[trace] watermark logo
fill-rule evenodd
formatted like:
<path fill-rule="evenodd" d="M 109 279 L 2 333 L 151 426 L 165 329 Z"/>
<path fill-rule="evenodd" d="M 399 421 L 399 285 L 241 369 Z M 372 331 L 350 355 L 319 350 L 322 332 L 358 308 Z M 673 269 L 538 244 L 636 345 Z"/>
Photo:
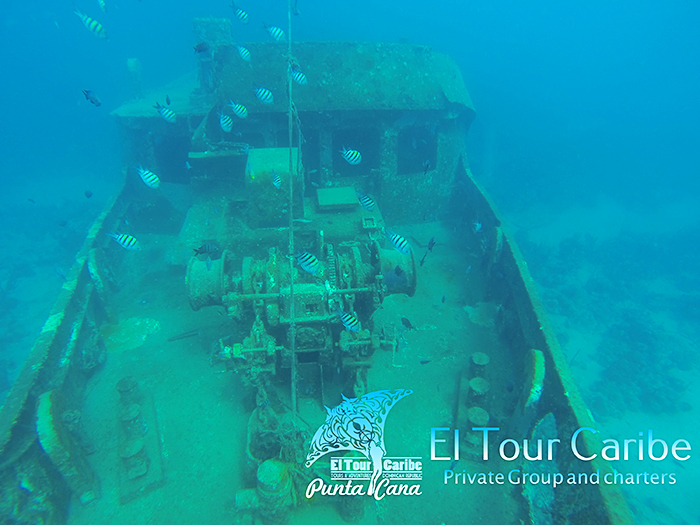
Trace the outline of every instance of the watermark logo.
<path fill-rule="evenodd" d="M 327 415 L 326 420 L 313 437 L 305 465 L 308 469 L 320 458 L 329 453 L 343 451 L 355 451 L 366 458 L 332 457 L 331 462 L 331 480 L 347 480 L 346 488 L 349 494 L 364 494 L 363 487 L 359 485 L 352 487 L 352 480 L 370 480 L 367 494 L 376 496 L 381 484 L 388 485 L 389 479 L 420 480 L 422 472 L 421 458 L 387 458 L 384 442 L 384 427 L 389 412 L 398 401 L 413 393 L 407 389 L 377 391 L 352 399 L 344 397 L 340 405 L 331 409 L 326 407 Z M 317 479 L 311 482 L 307 491 L 307 497 L 321 490 L 324 481 Z M 419 485 L 414 485 L 413 494 L 419 494 Z"/>

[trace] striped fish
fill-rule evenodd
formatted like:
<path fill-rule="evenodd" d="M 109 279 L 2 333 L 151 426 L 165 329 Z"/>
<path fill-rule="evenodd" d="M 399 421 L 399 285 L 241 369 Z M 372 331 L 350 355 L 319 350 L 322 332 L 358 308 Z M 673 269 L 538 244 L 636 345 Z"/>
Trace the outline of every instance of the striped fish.
<path fill-rule="evenodd" d="M 280 176 L 280 175 L 275 172 L 273 172 L 273 181 L 272 181 L 275 188 L 280 189 L 280 188 L 282 184 L 282 180 Z"/>
<path fill-rule="evenodd" d="M 128 250 L 133 251 L 137 251 L 141 249 L 139 244 L 137 240 L 133 236 L 126 234 L 106 234 L 113 238 L 119 245 Z"/>
<path fill-rule="evenodd" d="M 235 16 L 244 24 L 248 24 L 249 20 L 248 14 L 242 9 L 238 7 L 232 1 L 231 7 L 234 11 Z"/>
<path fill-rule="evenodd" d="M 170 123 L 176 123 L 176 116 L 174 112 L 170 109 L 164 106 L 157 102 L 155 106 L 152 106 L 156 109 L 163 119 Z"/>
<path fill-rule="evenodd" d="M 74 12 L 81 20 L 86 28 L 92 33 L 99 38 L 107 40 L 108 38 L 106 32 L 103 27 L 99 22 L 76 9 Z"/>
<path fill-rule="evenodd" d="M 317 274 L 319 270 L 321 265 L 317 258 L 313 255 L 307 252 L 302 252 L 297 255 L 297 259 L 302 269 L 309 273 L 313 274 Z"/>
<path fill-rule="evenodd" d="M 396 250 L 405 255 L 411 254 L 411 248 L 409 244 L 405 238 L 399 234 L 387 232 L 387 235 L 391 243 L 392 243 Z"/>
<path fill-rule="evenodd" d="M 338 310 L 338 314 L 343 324 L 348 331 L 358 332 L 362 329 L 360 323 L 356 317 L 349 313 L 342 312 L 342 310 Z"/>
<path fill-rule="evenodd" d="M 286 36 L 284 32 L 281 28 L 275 26 L 271 26 L 263 25 L 268 33 L 275 41 L 280 42 L 286 42 Z"/>
<path fill-rule="evenodd" d="M 257 87 L 255 90 L 255 95 L 262 103 L 267 104 L 271 104 L 275 101 L 273 95 L 270 90 L 262 87 Z"/>
<path fill-rule="evenodd" d="M 358 198 L 361 204 L 366 210 L 371 211 L 376 207 L 376 203 L 375 202 L 372 198 L 365 194 L 358 194 Z"/>
<path fill-rule="evenodd" d="M 350 149 L 346 149 L 344 146 L 341 152 L 343 157 L 348 163 L 352 165 L 356 165 L 360 163 L 362 159 L 360 152 L 356 150 Z"/>
<path fill-rule="evenodd" d="M 140 177 L 146 185 L 150 188 L 157 189 L 160 185 L 160 181 L 158 177 L 151 171 L 143 168 L 140 165 L 137 170 Z"/>
<path fill-rule="evenodd" d="M 104 12 L 102 13 L 107 13 L 107 5 L 105 1 L 106 0 L 98 0 L 98 2 L 100 9 Z"/>
<path fill-rule="evenodd" d="M 232 118 L 225 114 L 220 112 L 219 115 L 220 118 L 219 121 L 221 128 L 224 132 L 229 133 L 231 132 L 233 124 Z"/>
<path fill-rule="evenodd" d="M 290 67 L 289 72 L 291 76 L 294 81 L 301 85 L 306 85 L 307 83 L 307 78 L 305 74 L 301 71 L 295 68 L 291 68 Z"/>
<path fill-rule="evenodd" d="M 232 111 L 237 117 L 242 118 L 242 119 L 247 118 L 248 114 L 247 108 L 241 104 L 235 103 L 231 100 L 228 105 L 231 107 Z"/>
<path fill-rule="evenodd" d="M 194 248 L 195 255 L 210 254 L 218 252 L 219 248 L 215 244 L 207 242 L 203 244 L 198 248 Z"/>
<path fill-rule="evenodd" d="M 244 61 L 249 62 L 251 61 L 251 55 L 249 50 L 246 47 L 236 44 L 239 54 Z"/>

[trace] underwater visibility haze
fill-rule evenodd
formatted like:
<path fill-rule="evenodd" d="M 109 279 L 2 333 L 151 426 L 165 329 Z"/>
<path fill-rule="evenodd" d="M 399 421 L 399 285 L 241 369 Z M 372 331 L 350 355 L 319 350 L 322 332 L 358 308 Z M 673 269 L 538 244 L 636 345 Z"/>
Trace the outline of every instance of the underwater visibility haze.
<path fill-rule="evenodd" d="M 696 493 L 700 472 L 694 453 L 699 433 L 700 173 L 697 146 L 700 142 L 700 5 L 692 2 L 469 2 L 266 0 L 175 2 L 155 0 L 6 1 L 0 8 L 2 159 L 0 294 L 0 523 L 455 523 L 593 523 L 686 524 L 700 521 Z M 529 462 L 525 440 L 562 443 L 552 458 Z M 499 427 L 489 438 L 490 460 L 481 456 L 482 435 L 471 428 Z M 571 436 L 580 427 L 580 455 L 573 454 Z M 340 495 L 353 484 L 366 492 Z"/>

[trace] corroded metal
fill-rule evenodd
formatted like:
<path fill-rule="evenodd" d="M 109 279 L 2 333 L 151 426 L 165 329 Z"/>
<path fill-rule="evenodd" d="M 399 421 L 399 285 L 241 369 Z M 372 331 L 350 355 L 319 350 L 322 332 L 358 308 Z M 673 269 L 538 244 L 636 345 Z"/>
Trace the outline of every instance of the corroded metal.
<path fill-rule="evenodd" d="M 0 409 L 0 479 L 13 479 L 11 472 L 20 467 L 26 474 L 26 481 L 14 485 L 14 489 L 41 499 L 41 506 L 20 504 L 12 508 L 12 519 L 21 519 L 36 516 L 37 508 L 47 524 L 63 524 L 72 492 L 86 503 L 99 495 L 99 480 L 95 479 L 85 457 L 92 447 L 89 443 L 80 441 L 63 422 L 63 412 L 71 414 L 82 404 L 88 380 L 105 358 L 103 345 L 96 328 L 105 321 L 108 307 L 96 293 L 87 265 L 89 254 L 93 247 L 106 244 L 106 233 L 113 231 L 113 224 L 123 215 L 128 199 L 120 192 L 109 204 L 90 229 L 53 307 L 17 379 Z M 36 445 L 40 429 L 45 448 Z M 5 487 L 7 501 L 14 500 L 9 487 Z M 46 469 L 47 457 L 54 463 L 56 469 Z M 57 404 L 64 408 L 60 410 L 56 409 Z"/>
<path fill-rule="evenodd" d="M 99 484 L 83 453 L 79 452 L 79 445 L 71 435 L 67 428 L 64 420 L 65 402 L 59 392 L 53 390 L 44 393 L 38 398 L 37 408 L 36 429 L 40 445 L 70 488 L 84 505 L 90 503 L 99 496 Z"/>

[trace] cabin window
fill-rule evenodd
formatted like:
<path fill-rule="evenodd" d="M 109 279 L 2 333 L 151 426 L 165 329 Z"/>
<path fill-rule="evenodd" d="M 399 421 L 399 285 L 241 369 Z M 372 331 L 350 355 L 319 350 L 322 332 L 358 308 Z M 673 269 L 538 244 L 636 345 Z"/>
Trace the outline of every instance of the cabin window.
<path fill-rule="evenodd" d="M 378 129 L 347 129 L 334 132 L 333 137 L 333 173 L 349 177 L 366 176 L 370 174 L 370 170 L 379 168 L 380 152 L 380 142 Z M 361 162 L 355 165 L 351 164 L 342 155 L 343 148 L 360 152 L 361 156 Z"/>
<path fill-rule="evenodd" d="M 302 162 L 307 172 L 314 170 L 318 171 L 320 168 L 320 155 L 319 132 L 315 129 L 308 130 L 305 130 L 303 135 L 302 152 Z"/>
<path fill-rule="evenodd" d="M 276 134 L 276 147 L 281 148 L 287 148 L 289 145 L 289 137 L 288 128 L 279 129 Z M 296 147 L 299 141 L 298 136 L 298 132 L 295 126 L 293 130 L 293 146 Z M 306 138 L 306 136 L 303 137 Z"/>
<path fill-rule="evenodd" d="M 266 148 L 265 136 L 261 133 L 253 132 L 248 132 L 246 133 L 236 134 L 232 137 L 234 142 L 244 143 L 249 145 L 250 148 Z"/>
<path fill-rule="evenodd" d="M 303 135 L 302 152 L 302 162 L 306 176 L 306 196 L 310 196 L 315 195 L 315 189 L 321 185 L 320 158 L 320 142 L 318 129 L 305 130 Z"/>
<path fill-rule="evenodd" d="M 301 352 L 297 354 L 296 358 L 298 363 L 315 363 L 319 362 L 320 358 L 320 352 L 316 351 L 310 352 Z"/>
<path fill-rule="evenodd" d="M 420 126 L 415 126 L 402 129 L 399 134 L 398 145 L 398 174 L 413 174 L 417 173 L 424 174 L 426 167 L 426 162 L 429 163 L 429 171 L 434 170 L 437 163 L 437 136 L 435 132 L 426 127 Z"/>
<path fill-rule="evenodd" d="M 305 305 L 306 315 L 314 315 L 318 313 L 319 307 L 318 309 L 318 304 L 314 303 L 308 303 L 306 304 Z"/>
<path fill-rule="evenodd" d="M 153 151 L 157 167 L 150 168 L 154 171 L 159 170 L 158 175 L 163 182 L 187 183 L 191 175 L 187 167 L 188 155 L 190 148 L 190 136 L 166 135 L 159 135 L 154 138 L 153 145 Z"/>
<path fill-rule="evenodd" d="M 312 129 L 307 130 L 305 129 L 302 136 L 302 141 L 301 148 L 302 156 L 301 161 L 306 174 L 305 187 L 305 196 L 309 197 L 314 195 L 315 188 L 320 186 L 320 158 L 319 135 L 318 130 Z M 276 143 L 278 148 L 287 148 L 289 144 L 288 128 L 278 130 L 276 137 Z M 298 148 L 299 142 L 297 129 L 295 127 L 293 137 L 293 146 Z"/>

